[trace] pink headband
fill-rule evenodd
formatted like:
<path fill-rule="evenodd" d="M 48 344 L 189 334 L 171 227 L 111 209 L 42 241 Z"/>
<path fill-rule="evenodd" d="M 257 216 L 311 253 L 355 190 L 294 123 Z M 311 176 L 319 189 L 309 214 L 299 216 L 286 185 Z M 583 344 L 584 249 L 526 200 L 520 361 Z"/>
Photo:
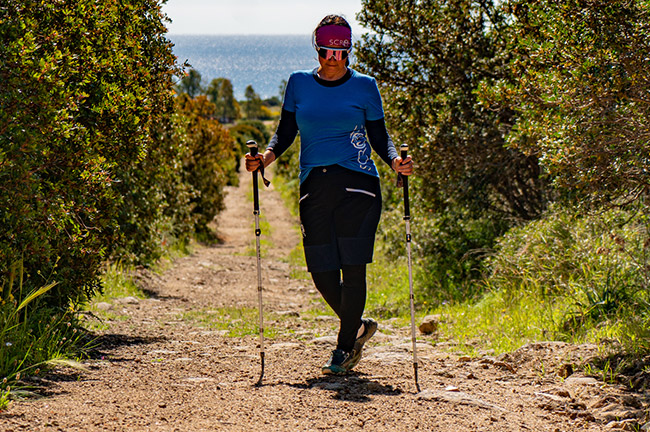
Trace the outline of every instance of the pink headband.
<path fill-rule="evenodd" d="M 351 30 L 345 26 L 337 25 L 329 25 L 318 28 L 316 31 L 316 45 L 320 47 L 336 47 L 351 48 Z"/>

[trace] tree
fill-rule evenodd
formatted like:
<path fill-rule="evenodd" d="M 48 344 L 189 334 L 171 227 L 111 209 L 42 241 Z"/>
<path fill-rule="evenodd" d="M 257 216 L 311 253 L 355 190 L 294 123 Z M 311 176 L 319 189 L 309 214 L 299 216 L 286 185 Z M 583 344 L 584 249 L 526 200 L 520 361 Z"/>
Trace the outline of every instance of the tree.
<path fill-rule="evenodd" d="M 280 84 L 278 88 L 278 95 L 280 100 L 283 101 L 284 99 L 287 83 L 288 83 L 286 79 L 283 79 Z"/>
<path fill-rule="evenodd" d="M 191 99 L 201 94 L 203 90 L 201 84 L 202 77 L 200 73 L 194 69 L 190 69 L 188 73 L 181 80 L 178 86 L 179 92 L 188 94 Z"/>
<path fill-rule="evenodd" d="M 256 120 L 262 118 L 264 115 L 262 108 L 262 101 L 259 95 L 255 91 L 252 85 L 248 85 L 245 90 L 245 108 L 246 118 L 249 120 Z"/>
<path fill-rule="evenodd" d="M 416 207 L 428 215 L 431 231 L 421 243 L 421 254 L 433 260 L 440 284 L 450 279 L 462 280 L 475 272 L 480 255 L 471 252 L 491 247 L 495 238 L 515 222 L 537 218 L 544 209 L 548 198 L 544 180 L 541 176 L 537 158 L 506 147 L 504 135 L 514 120 L 514 113 L 508 109 L 491 110 L 478 99 L 476 91 L 483 80 L 504 76 L 508 59 L 502 34 L 507 18 L 491 0 L 426 0 L 420 1 L 392 0 L 364 1 L 358 20 L 371 31 L 363 35 L 356 53 L 361 68 L 377 78 L 384 98 L 387 121 L 395 142 L 407 142 L 418 163 L 417 176 L 420 180 Z"/>
<path fill-rule="evenodd" d="M 222 123 L 230 123 L 239 118 L 240 116 L 240 108 L 234 96 L 233 87 L 231 81 L 225 78 L 217 78 L 212 80 L 206 92 L 208 99 L 216 105 L 217 116 Z"/>
<path fill-rule="evenodd" d="M 240 149 L 239 156 L 242 156 L 249 151 L 248 147 L 246 145 L 247 141 L 251 140 L 255 140 L 261 147 L 265 147 L 268 143 L 271 137 L 271 135 L 262 121 L 254 120 L 244 120 L 239 122 L 234 126 L 229 129 L 231 135 L 239 144 Z"/>
<path fill-rule="evenodd" d="M 453 197 L 484 211 L 498 211 L 510 217 L 527 220 L 537 217 L 546 204 L 536 158 L 505 148 L 504 128 L 513 121 L 512 111 L 490 111 L 478 100 L 475 92 L 482 80 L 505 74 L 502 53 L 505 44 L 499 31 L 505 24 L 505 17 L 491 1 L 451 0 L 432 0 L 417 2 L 398 0 L 376 2 L 366 1 L 359 19 L 374 32 L 366 34 L 357 55 L 365 68 L 378 79 L 386 93 L 387 116 L 397 136 L 419 148 L 418 159 L 426 167 L 427 192 L 439 205 Z M 407 13 L 389 14 L 389 10 L 402 10 Z"/>
<path fill-rule="evenodd" d="M 485 84 L 482 96 L 504 109 L 516 111 L 519 118 L 506 139 L 511 148 L 538 155 L 545 169 L 553 176 L 555 185 L 566 195 L 583 200 L 592 200 L 598 203 L 621 202 L 647 195 L 650 184 L 648 140 L 650 136 L 650 100 L 647 95 L 650 84 L 650 63 L 647 58 L 650 47 L 650 4 L 644 1 L 622 0 L 574 0 L 559 2 L 551 0 L 526 1 L 512 0 L 506 4 L 511 17 L 506 47 L 513 54 L 508 66 L 516 80 L 496 79 Z"/>

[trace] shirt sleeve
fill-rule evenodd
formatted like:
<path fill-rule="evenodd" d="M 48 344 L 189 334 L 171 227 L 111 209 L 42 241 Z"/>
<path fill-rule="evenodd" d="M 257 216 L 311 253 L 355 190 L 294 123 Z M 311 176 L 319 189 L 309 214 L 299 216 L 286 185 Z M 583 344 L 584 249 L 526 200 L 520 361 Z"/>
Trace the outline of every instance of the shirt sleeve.
<path fill-rule="evenodd" d="M 298 126 L 296 120 L 296 113 L 287 110 L 283 107 L 280 119 L 276 132 L 271 139 L 266 149 L 273 151 L 276 158 L 277 158 L 288 149 L 295 139 L 298 131 Z"/>
<path fill-rule="evenodd" d="M 293 142 L 298 132 L 298 127 L 296 119 L 296 104 L 294 88 L 295 84 L 294 74 L 290 74 L 285 91 L 280 119 L 276 132 L 271 139 L 267 148 L 274 152 L 276 159 L 287 150 Z"/>
<path fill-rule="evenodd" d="M 369 95 L 366 107 L 366 120 L 372 121 L 382 119 L 384 118 L 384 114 L 382 101 L 380 93 L 375 78 L 370 78 L 368 93 Z"/>
<path fill-rule="evenodd" d="M 295 81 L 296 79 L 293 72 L 289 77 L 285 90 L 282 109 L 295 113 L 296 111 L 296 103 L 294 87 L 295 87 Z"/>
<path fill-rule="evenodd" d="M 373 149 L 388 165 L 392 167 L 392 160 L 398 156 L 395 146 L 387 131 L 384 118 L 372 121 L 367 119 L 365 125 L 370 144 Z"/>

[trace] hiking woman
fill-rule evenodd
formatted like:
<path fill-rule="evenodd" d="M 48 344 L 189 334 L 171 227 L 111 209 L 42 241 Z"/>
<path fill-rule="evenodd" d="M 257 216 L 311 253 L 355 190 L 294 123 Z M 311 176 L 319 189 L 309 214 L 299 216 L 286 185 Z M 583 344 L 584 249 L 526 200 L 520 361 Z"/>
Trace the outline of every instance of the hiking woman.
<path fill-rule="evenodd" d="M 324 374 L 342 374 L 351 370 L 360 360 L 364 343 L 377 331 L 377 322 L 369 318 L 362 318 L 366 299 L 366 265 L 372 261 L 375 234 L 380 217 L 382 203 L 378 171 L 371 156 L 372 150 L 395 171 L 404 175 L 412 174 L 412 162 L 409 155 L 402 161 L 386 130 L 381 98 L 375 79 L 349 68 L 349 56 L 352 46 L 351 27 L 343 17 L 329 14 L 318 25 L 313 34 L 313 44 L 318 54 L 319 66 L 313 70 L 297 71 L 291 74 L 287 83 L 279 125 L 265 152 L 256 156 L 246 155 L 246 167 L 249 172 L 269 165 L 289 147 L 300 131 L 300 219 L 307 267 L 318 290 L 340 319 L 340 325 L 336 348 L 322 369 Z"/>

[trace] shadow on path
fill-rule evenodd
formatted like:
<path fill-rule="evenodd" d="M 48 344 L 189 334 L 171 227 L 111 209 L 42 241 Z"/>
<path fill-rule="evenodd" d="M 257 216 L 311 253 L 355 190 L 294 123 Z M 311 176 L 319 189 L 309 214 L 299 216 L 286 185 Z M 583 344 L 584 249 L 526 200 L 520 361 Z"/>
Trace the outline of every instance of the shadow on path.
<path fill-rule="evenodd" d="M 309 378 L 303 383 L 279 383 L 302 389 L 319 389 L 331 391 L 333 399 L 350 401 L 355 402 L 371 402 L 371 395 L 384 395 L 397 396 L 403 393 L 401 389 L 393 387 L 391 384 L 386 385 L 365 377 L 358 373 L 354 373 L 338 376 L 333 375 L 320 377 Z"/>
<path fill-rule="evenodd" d="M 148 337 L 134 336 L 119 334 L 105 334 L 96 338 L 93 344 L 93 348 L 88 353 L 88 358 L 95 360 L 103 359 L 109 355 L 106 351 L 114 350 L 123 347 L 128 346 L 147 345 L 168 340 L 168 338 L 163 336 Z M 111 357 L 111 361 L 117 361 L 117 359 Z"/>

